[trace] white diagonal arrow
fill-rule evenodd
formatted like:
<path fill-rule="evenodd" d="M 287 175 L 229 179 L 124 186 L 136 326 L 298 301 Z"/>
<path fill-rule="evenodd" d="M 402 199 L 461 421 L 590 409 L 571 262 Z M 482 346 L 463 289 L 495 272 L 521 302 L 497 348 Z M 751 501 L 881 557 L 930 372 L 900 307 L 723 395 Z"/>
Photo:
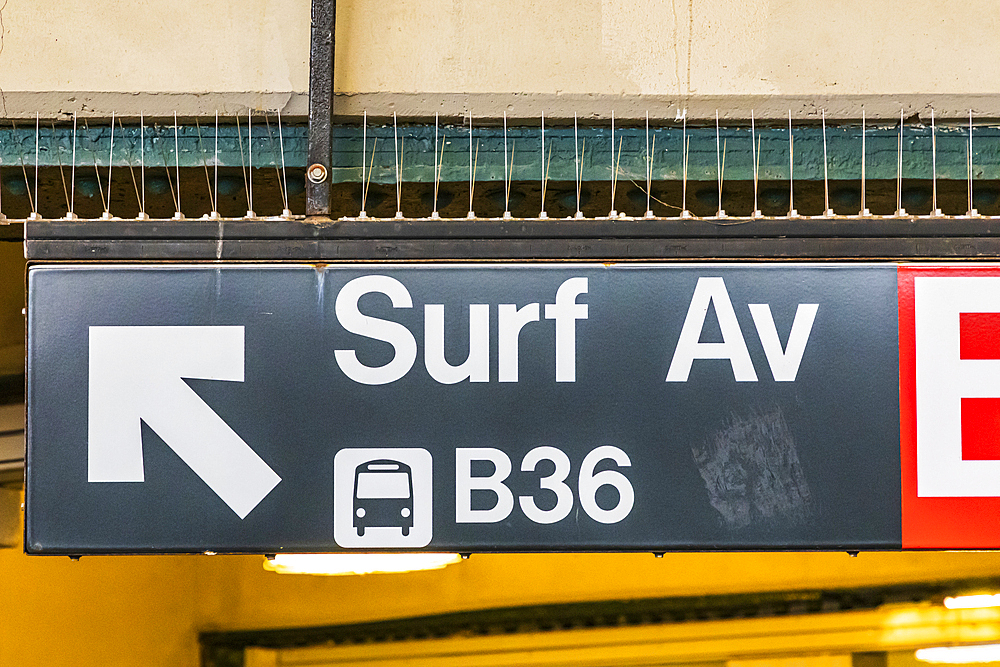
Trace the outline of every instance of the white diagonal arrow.
<path fill-rule="evenodd" d="M 244 381 L 244 328 L 240 326 L 91 326 L 89 336 L 88 482 L 144 482 L 140 418 L 242 519 L 281 481 L 278 476 L 181 378 Z"/>

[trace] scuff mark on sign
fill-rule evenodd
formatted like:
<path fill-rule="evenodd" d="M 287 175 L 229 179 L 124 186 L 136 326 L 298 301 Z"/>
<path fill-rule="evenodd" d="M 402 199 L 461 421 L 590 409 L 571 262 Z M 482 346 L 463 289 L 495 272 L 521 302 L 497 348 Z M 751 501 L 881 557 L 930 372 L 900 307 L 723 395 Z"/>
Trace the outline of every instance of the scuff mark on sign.
<path fill-rule="evenodd" d="M 794 439 L 780 408 L 776 406 L 747 416 L 732 415 L 728 423 L 708 437 L 702 448 L 691 448 L 694 460 L 705 483 L 712 507 L 718 511 L 725 526 L 731 529 L 742 529 L 752 524 L 789 526 L 801 524 L 809 518 L 812 508 L 811 493 L 800 463 Z"/>

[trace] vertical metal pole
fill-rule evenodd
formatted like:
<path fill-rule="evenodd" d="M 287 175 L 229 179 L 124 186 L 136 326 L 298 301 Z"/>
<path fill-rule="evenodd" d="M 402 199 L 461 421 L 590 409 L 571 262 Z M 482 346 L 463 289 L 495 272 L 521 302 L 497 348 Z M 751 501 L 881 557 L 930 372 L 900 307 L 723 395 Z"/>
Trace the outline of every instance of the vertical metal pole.
<path fill-rule="evenodd" d="M 306 190 L 306 216 L 330 216 L 330 192 L 329 175 L 332 157 L 332 126 L 334 86 L 334 56 L 336 0 L 312 0 L 310 65 L 308 162 Z"/>

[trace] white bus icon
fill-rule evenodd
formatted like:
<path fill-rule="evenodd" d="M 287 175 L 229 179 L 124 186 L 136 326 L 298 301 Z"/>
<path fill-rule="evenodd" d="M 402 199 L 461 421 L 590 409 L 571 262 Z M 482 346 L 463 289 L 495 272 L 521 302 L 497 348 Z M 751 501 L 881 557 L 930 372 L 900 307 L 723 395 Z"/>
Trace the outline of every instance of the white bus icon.
<path fill-rule="evenodd" d="M 354 513 L 353 523 L 359 537 L 364 537 L 366 527 L 382 527 L 399 526 L 403 536 L 408 536 L 413 524 L 412 474 L 409 466 L 400 462 L 387 459 L 365 462 L 356 468 L 353 503 Z"/>
<path fill-rule="evenodd" d="M 430 543 L 432 531 L 432 460 L 429 451 L 419 448 L 361 448 L 339 450 L 334 460 L 333 518 L 334 538 L 338 545 L 345 548 L 420 548 Z"/>

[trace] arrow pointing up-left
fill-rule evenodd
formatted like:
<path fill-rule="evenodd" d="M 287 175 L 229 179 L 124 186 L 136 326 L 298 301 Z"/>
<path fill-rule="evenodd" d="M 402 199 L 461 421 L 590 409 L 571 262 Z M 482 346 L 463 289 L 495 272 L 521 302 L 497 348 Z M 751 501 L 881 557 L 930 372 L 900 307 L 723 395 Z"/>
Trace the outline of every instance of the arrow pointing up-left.
<path fill-rule="evenodd" d="M 145 421 L 164 441 L 241 519 L 248 515 L 281 479 L 181 378 L 244 381 L 244 327 L 238 326 L 91 326 L 89 336 L 88 482 L 143 482 L 144 476 L 140 420 Z"/>

